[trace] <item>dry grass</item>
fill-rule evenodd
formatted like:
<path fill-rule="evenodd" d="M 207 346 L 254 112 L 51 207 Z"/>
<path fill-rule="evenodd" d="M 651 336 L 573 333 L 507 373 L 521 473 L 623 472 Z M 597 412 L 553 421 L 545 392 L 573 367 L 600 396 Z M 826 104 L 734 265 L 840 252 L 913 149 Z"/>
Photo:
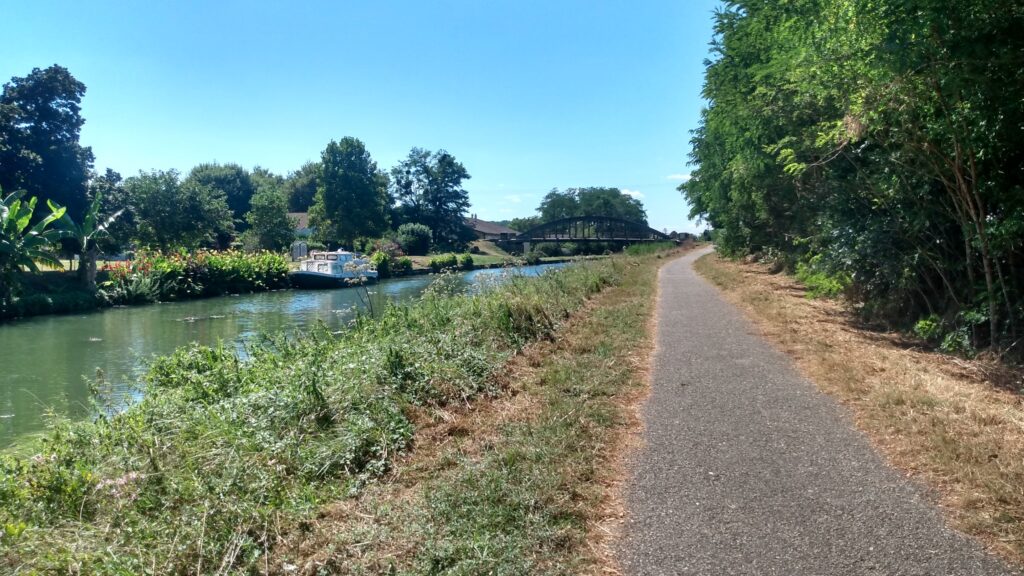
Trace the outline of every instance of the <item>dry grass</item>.
<path fill-rule="evenodd" d="M 798 368 L 822 389 L 852 409 L 858 426 L 874 441 L 893 466 L 933 487 L 936 498 L 955 527 L 982 540 L 989 548 L 1013 562 L 1024 562 L 1024 402 L 1022 373 L 992 361 L 959 359 L 927 350 L 898 334 L 876 332 L 861 327 L 839 301 L 805 299 L 802 287 L 789 276 L 771 274 L 761 265 L 730 262 L 711 254 L 697 261 L 696 269 L 724 290 L 727 298 L 745 310 L 771 342 L 795 359 Z"/>

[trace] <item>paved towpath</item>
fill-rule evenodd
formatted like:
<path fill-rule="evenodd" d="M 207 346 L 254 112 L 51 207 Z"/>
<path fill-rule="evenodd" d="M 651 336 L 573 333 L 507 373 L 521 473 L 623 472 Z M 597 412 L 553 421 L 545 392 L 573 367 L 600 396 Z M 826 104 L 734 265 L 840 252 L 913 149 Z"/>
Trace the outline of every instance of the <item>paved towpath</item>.
<path fill-rule="evenodd" d="M 983 552 L 978 545 L 946 527 L 939 512 L 929 503 L 921 488 L 887 466 L 854 427 L 847 412 L 795 372 L 788 359 L 756 335 L 753 326 L 692 269 L 692 262 L 707 249 L 676 260 L 662 269 L 652 393 L 643 410 L 645 444 L 632 459 L 626 499 L 627 520 L 617 553 L 625 573 L 633 575 L 930 575 L 997 575 L 1014 573 L 999 560 Z"/>

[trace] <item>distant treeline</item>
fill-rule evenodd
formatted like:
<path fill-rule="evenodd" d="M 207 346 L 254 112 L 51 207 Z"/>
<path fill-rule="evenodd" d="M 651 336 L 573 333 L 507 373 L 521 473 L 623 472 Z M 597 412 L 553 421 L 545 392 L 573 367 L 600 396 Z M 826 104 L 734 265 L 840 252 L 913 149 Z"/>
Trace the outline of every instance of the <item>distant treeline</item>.
<path fill-rule="evenodd" d="M 804 277 L 838 286 L 857 302 L 867 316 L 909 327 L 947 349 L 966 352 L 985 347 L 1018 352 L 1024 309 L 1024 52 L 1024 5 L 1018 1 L 980 0 L 799 0 L 791 2 L 728 2 L 715 16 L 715 34 L 703 92 L 708 103 L 692 141 L 693 178 L 680 187 L 698 215 L 713 225 L 719 250 L 734 255 L 756 253 L 801 271 Z"/>
<path fill-rule="evenodd" d="M 545 195 L 533 216 L 503 221 L 505 225 L 522 232 L 541 224 L 565 218 L 584 216 L 601 216 L 612 217 L 647 224 L 647 216 L 641 201 L 623 192 L 618 188 L 604 187 L 583 187 L 581 188 L 569 188 L 564 191 L 554 188 Z"/>
<path fill-rule="evenodd" d="M 471 177 L 465 167 L 444 150 L 433 152 L 417 148 L 390 170 L 379 169 L 362 142 L 350 136 L 328 143 L 317 162 L 309 162 L 288 175 L 279 175 L 258 166 L 250 171 L 236 164 L 203 163 L 183 175 L 174 170 L 153 170 L 125 178 L 114 170 L 95 171 L 92 148 L 80 145 L 79 136 L 84 121 L 79 106 L 87 88 L 65 68 L 55 65 L 6 82 L 0 95 L 0 192 L 24 191 L 26 199 L 37 197 L 41 208 L 50 201 L 64 208 L 75 222 L 81 222 L 93 198 L 102 197 L 101 215 L 119 214 L 101 243 L 104 250 L 112 253 L 128 246 L 160 249 L 226 248 L 234 244 L 280 251 L 295 238 L 295 222 L 288 218 L 288 212 L 308 212 L 318 241 L 328 245 L 352 247 L 360 238 L 377 238 L 407 223 L 426 226 L 438 247 L 458 247 L 474 237 L 462 220 L 470 202 L 462 183 Z M 42 219 L 49 211 L 39 209 L 34 219 Z"/>

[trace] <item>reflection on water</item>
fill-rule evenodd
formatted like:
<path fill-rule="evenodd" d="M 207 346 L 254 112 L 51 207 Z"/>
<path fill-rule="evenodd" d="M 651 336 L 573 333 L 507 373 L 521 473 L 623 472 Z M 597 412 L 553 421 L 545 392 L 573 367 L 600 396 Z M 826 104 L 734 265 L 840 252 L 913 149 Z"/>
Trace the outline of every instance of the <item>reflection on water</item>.
<path fill-rule="evenodd" d="M 77 316 L 52 316 L 0 324 L 0 446 L 8 444 L 15 436 L 38 431 L 43 428 L 47 411 L 80 419 L 90 413 L 87 379 L 95 379 L 100 372 L 113 395 L 129 395 L 153 356 L 163 355 L 192 342 L 207 344 L 224 343 L 243 353 L 244 343 L 260 335 L 301 330 L 323 321 L 332 330 L 342 329 L 364 305 L 356 288 L 321 291 L 285 291 L 113 309 Z M 419 276 L 410 278 L 383 281 L 367 289 L 373 306 L 380 309 L 388 302 L 402 302 L 418 297 L 435 277 Z M 503 270 L 480 270 L 457 275 L 467 289 L 502 279 Z M 517 274 L 535 275 L 558 265 L 517 268 Z"/>

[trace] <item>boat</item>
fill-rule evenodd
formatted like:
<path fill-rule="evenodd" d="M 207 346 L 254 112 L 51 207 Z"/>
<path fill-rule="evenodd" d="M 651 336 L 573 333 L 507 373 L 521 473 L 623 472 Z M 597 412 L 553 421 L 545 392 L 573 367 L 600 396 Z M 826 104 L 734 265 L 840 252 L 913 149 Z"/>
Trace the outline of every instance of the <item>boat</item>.
<path fill-rule="evenodd" d="M 327 289 L 344 287 L 376 281 L 378 274 L 366 258 L 360 258 L 356 253 L 341 250 L 331 252 L 321 251 L 312 251 L 307 259 L 300 261 L 298 270 L 289 274 L 292 285 L 299 288 L 316 289 Z"/>

